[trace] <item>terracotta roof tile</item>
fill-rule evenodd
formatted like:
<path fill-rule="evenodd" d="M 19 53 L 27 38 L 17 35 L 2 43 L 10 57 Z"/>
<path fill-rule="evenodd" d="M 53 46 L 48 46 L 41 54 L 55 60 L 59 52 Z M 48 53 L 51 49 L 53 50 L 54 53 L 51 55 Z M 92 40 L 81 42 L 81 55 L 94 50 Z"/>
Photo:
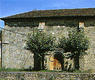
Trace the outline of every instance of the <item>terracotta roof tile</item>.
<path fill-rule="evenodd" d="M 84 8 L 80 9 L 64 9 L 50 10 L 40 10 L 32 11 L 24 13 L 14 15 L 6 17 L 1 18 L 1 19 L 5 19 L 18 18 L 32 18 L 45 17 L 56 17 L 69 16 L 95 16 L 95 8 Z"/>

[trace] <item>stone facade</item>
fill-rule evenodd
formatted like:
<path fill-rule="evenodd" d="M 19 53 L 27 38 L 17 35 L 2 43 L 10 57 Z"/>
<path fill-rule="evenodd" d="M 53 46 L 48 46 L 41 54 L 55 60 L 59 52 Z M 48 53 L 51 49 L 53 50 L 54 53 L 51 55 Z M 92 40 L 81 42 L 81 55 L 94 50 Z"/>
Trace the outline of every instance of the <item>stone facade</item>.
<path fill-rule="evenodd" d="M 87 18 L 83 18 L 79 17 L 81 18 L 71 17 L 67 17 L 63 18 L 51 18 L 37 19 L 31 20 L 33 19 L 25 19 L 11 20 L 5 21 L 5 29 L 11 30 L 11 32 L 9 31 L 3 31 L 3 49 L 2 49 L 3 51 L 2 60 L 3 58 L 2 62 L 2 66 L 6 68 L 26 68 L 33 67 L 33 60 L 34 62 L 33 58 L 33 54 L 30 51 L 25 49 L 27 38 L 28 33 L 33 32 L 38 26 L 40 22 L 45 22 L 45 26 L 44 29 L 47 33 L 52 33 L 54 36 L 59 37 L 63 35 L 63 36 L 67 36 L 68 34 L 68 30 L 69 30 L 75 27 L 78 27 L 79 23 L 80 21 L 81 23 L 81 21 L 85 23 L 84 25 L 85 25 L 84 31 L 85 31 L 89 39 L 91 44 L 90 43 L 90 47 L 88 51 L 87 52 L 88 54 L 81 57 L 80 58 L 80 70 L 86 70 L 91 69 L 95 70 L 95 40 L 95 17 L 91 18 L 92 17 Z M 12 33 L 15 32 L 17 33 Z"/>
<path fill-rule="evenodd" d="M 3 80 L 95 80 L 95 74 L 93 73 L 65 73 L 59 72 L 61 73 L 57 72 L 1 72 L 0 75 L 0 79 Z"/>
<path fill-rule="evenodd" d="M 81 56 L 80 61 L 80 70 L 87 70 L 91 69 L 94 70 L 95 73 L 95 66 L 94 68 L 95 64 L 95 26 L 88 26 L 90 27 L 85 27 L 84 29 L 87 36 L 90 42 L 90 45 L 88 50 L 87 52 L 86 50 L 87 54 L 83 56 Z"/>
<path fill-rule="evenodd" d="M 7 31 L 3 31 L 3 44 L 4 42 L 3 47 L 2 52 L 3 50 L 2 54 L 3 52 L 2 59 L 3 59 L 2 62 L 2 67 L 7 68 L 19 68 L 17 69 L 22 68 L 26 68 L 33 67 L 33 62 L 34 62 L 33 58 L 33 54 L 28 50 L 25 49 L 26 45 L 26 41 L 27 37 L 26 34 L 32 29 L 29 27 L 24 27 L 26 28 L 20 27 L 10 27 L 6 25 L 5 28 L 6 29 L 17 32 L 19 33 L 15 33 Z M 20 33 L 22 34 L 17 34 Z"/>

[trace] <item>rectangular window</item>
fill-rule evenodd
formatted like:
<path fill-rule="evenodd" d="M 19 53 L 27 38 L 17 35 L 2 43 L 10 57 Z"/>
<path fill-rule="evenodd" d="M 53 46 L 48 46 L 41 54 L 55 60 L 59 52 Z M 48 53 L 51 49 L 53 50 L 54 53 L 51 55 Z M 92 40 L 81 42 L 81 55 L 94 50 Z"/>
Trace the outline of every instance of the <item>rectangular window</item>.
<path fill-rule="evenodd" d="M 84 28 L 84 22 L 79 22 L 79 28 Z"/>
<path fill-rule="evenodd" d="M 40 22 L 39 25 L 38 29 L 41 30 L 43 30 L 45 26 L 45 22 Z"/>

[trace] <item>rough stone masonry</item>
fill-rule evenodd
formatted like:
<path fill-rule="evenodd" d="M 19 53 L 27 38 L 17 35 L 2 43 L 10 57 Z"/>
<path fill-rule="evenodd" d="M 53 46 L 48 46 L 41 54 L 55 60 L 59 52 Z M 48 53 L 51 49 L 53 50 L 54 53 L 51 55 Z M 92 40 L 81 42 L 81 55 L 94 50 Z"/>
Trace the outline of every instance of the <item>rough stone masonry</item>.
<path fill-rule="evenodd" d="M 87 55 L 81 56 L 80 59 L 80 70 L 95 70 L 95 16 L 91 16 L 89 12 L 89 17 L 88 14 L 85 14 L 85 16 L 81 15 L 79 16 L 78 12 L 74 17 L 74 13 L 72 17 L 72 15 L 68 14 L 70 16 L 61 16 L 61 10 L 59 13 L 57 13 L 57 10 L 55 13 L 57 16 L 56 17 L 48 15 L 50 16 L 48 17 L 36 17 L 38 14 L 35 10 L 34 12 L 36 12 L 35 17 L 35 18 L 32 18 L 33 14 L 31 12 L 30 17 L 25 14 L 20 14 L 18 17 L 18 15 L 6 18 L 2 18 L 5 22 L 5 29 L 9 30 L 10 31 L 3 30 L 3 34 L 2 38 L 3 43 L 4 43 L 2 47 L 2 67 L 7 68 L 15 68 L 19 69 L 22 68 L 26 68 L 33 67 L 34 61 L 33 54 L 28 50 L 25 49 L 26 45 L 27 37 L 28 33 L 30 33 L 34 31 L 35 29 L 39 27 L 39 23 L 43 22 L 44 24 L 45 22 L 44 30 L 45 30 L 49 33 L 51 33 L 57 37 L 60 37 L 62 35 L 66 36 L 68 34 L 68 30 L 73 29 L 71 28 L 79 27 L 79 22 L 80 23 L 81 23 L 80 25 L 84 25 L 84 30 L 86 34 L 90 41 L 90 46 L 88 50 L 86 51 L 87 53 Z M 86 13 L 86 10 L 82 9 L 84 10 L 83 14 Z M 47 14 L 43 13 L 38 13 L 41 14 L 43 14 L 44 16 Z M 64 15 L 67 14 L 64 10 Z M 51 12 L 48 12 L 48 14 L 52 14 L 53 15 Z M 80 11 L 81 13 L 82 15 L 81 9 L 77 11 Z M 57 14 L 59 14 L 60 12 L 60 15 L 58 15 Z M 69 10 L 66 11 L 69 12 Z M 24 16 L 26 15 L 27 17 Z M 75 9 L 74 11 L 76 11 Z"/>

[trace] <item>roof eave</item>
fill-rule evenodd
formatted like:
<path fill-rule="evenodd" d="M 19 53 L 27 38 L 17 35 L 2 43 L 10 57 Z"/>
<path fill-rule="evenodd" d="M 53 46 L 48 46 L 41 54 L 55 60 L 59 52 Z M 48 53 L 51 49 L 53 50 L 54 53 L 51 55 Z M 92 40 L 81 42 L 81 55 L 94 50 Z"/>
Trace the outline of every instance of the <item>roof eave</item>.
<path fill-rule="evenodd" d="M 70 15 L 66 16 L 44 16 L 38 17 L 40 16 L 36 17 L 18 17 L 14 18 L 16 17 L 12 18 L 6 17 L 0 18 L 0 20 L 4 20 L 15 19 L 29 19 L 42 18 L 56 18 L 60 17 L 58 18 L 63 17 L 95 17 L 95 15 Z"/>

